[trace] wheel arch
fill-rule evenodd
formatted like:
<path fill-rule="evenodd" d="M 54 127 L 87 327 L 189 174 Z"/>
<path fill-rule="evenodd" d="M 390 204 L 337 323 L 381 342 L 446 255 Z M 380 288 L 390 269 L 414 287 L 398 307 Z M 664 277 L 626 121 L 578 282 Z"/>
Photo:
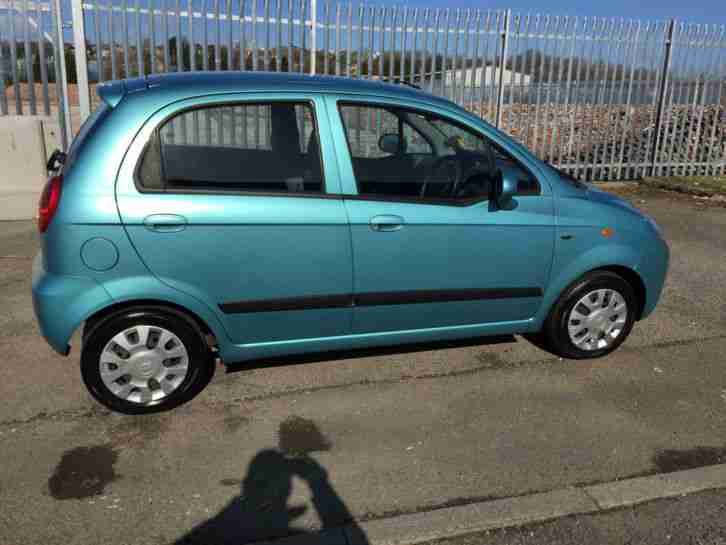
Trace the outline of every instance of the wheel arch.
<path fill-rule="evenodd" d="M 635 249 L 627 245 L 605 245 L 592 248 L 582 253 L 567 263 L 555 264 L 554 268 L 555 272 L 546 288 L 541 308 L 532 323 L 533 331 L 539 330 L 563 293 L 574 283 L 578 281 L 585 275 L 594 271 L 608 271 L 619 275 L 632 286 L 638 299 L 638 307 L 635 315 L 637 320 L 642 318 L 647 301 L 647 284 L 639 271 L 642 258 Z"/>
<path fill-rule="evenodd" d="M 185 315 L 193 321 L 207 339 L 208 344 L 215 347 L 218 343 L 217 336 L 205 320 L 196 313 L 183 305 L 164 300 L 156 299 L 132 299 L 111 304 L 97 311 L 86 318 L 83 324 L 82 333 L 83 338 L 99 324 L 108 317 L 123 311 L 137 307 L 157 307 L 166 308 L 174 312 Z"/>
<path fill-rule="evenodd" d="M 587 272 L 600 271 L 608 271 L 616 274 L 622 277 L 633 289 L 637 298 L 636 321 L 641 319 L 646 301 L 646 287 L 644 282 L 639 273 L 635 270 L 626 266 L 620 265 L 611 265 L 594 269 Z"/>

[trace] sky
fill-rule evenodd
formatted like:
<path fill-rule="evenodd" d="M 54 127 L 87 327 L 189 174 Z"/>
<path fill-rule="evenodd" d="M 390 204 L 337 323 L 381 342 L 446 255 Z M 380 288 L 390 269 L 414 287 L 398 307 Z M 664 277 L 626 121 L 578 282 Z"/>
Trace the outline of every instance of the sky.
<path fill-rule="evenodd" d="M 374 4 L 389 4 L 430 7 L 454 7 L 488 9 L 510 9 L 516 11 L 549 13 L 553 15 L 565 15 L 619 17 L 642 19 L 665 19 L 674 18 L 696 23 L 705 23 L 726 24 L 726 0 L 548 0 L 544 2 L 540 0 L 489 0 L 483 1 L 461 0 L 398 0 L 394 2 L 386 2 L 375 0 Z"/>

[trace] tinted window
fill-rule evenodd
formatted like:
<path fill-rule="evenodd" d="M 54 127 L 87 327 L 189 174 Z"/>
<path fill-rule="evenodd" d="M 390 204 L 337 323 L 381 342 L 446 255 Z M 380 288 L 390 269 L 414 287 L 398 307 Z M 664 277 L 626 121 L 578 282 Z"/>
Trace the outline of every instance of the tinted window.
<path fill-rule="evenodd" d="M 312 108 L 306 103 L 279 102 L 228 106 L 215 106 L 185 111 L 167 120 L 159 129 L 148 146 L 137 173 L 137 182 L 145 189 L 173 191 L 193 190 L 292 193 L 322 193 L 324 189 L 318 137 Z"/>
<path fill-rule="evenodd" d="M 504 175 L 517 180 L 518 184 L 518 188 L 517 195 L 540 195 L 540 187 L 539 183 L 534 175 L 516 159 L 504 149 L 492 142 L 491 146 L 494 153 L 495 162 L 497 167 Z"/>
<path fill-rule="evenodd" d="M 396 115 L 395 110 L 372 106 L 342 106 L 341 111 L 347 132 L 351 155 L 355 158 L 381 158 L 395 155 L 379 148 L 379 139 L 385 134 L 396 134 L 401 136 L 406 145 L 398 152 L 402 154 L 432 154 L 432 148 L 420 133 Z"/>
<path fill-rule="evenodd" d="M 340 104 L 340 112 L 344 124 L 359 195 L 363 196 L 417 199 L 424 201 L 465 201 L 488 196 L 492 188 L 493 162 L 488 142 L 481 136 L 443 118 L 401 108 L 348 104 Z M 386 153 L 378 148 L 380 135 L 395 133 L 401 142 L 397 153 Z"/>
<path fill-rule="evenodd" d="M 386 197 L 438 202 L 470 202 L 489 198 L 499 175 L 514 178 L 519 182 L 519 194 L 539 194 L 539 184 L 530 171 L 499 146 L 485 136 L 458 123 L 437 115 L 402 108 L 343 103 L 339 107 L 347 138 L 359 195 L 377 198 Z M 395 134 L 400 142 L 397 152 L 391 152 L 396 147 L 387 146 L 385 151 L 380 148 L 380 137 L 385 134 Z"/>

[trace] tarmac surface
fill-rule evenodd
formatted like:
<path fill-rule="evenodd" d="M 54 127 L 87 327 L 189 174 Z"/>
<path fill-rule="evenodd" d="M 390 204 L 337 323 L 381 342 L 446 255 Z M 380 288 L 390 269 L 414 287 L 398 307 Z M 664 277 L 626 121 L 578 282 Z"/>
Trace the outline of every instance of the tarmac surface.
<path fill-rule="evenodd" d="M 0 543 L 136 543 L 241 543 L 441 508 L 726 462 L 726 210 L 691 198 L 655 191 L 628 190 L 625 194 L 660 223 L 672 249 L 671 269 L 661 302 L 652 317 L 637 324 L 629 340 L 612 356 L 591 362 L 573 362 L 552 356 L 519 337 L 279 360 L 218 369 L 212 383 L 194 401 L 169 413 L 143 417 L 113 415 L 94 402 L 81 385 L 76 348 L 67 359 L 53 353 L 38 334 L 30 302 L 30 268 L 38 239 L 32 222 L 0 223 L 0 351 L 3 363 L 0 390 Z M 718 491 L 607 513 L 533 526 L 541 541 L 526 541 L 524 534 L 487 534 L 485 543 L 556 543 L 557 532 L 581 532 L 581 543 L 595 543 L 596 536 L 616 536 L 621 519 L 644 528 L 677 518 L 674 505 L 721 531 L 723 496 Z"/>

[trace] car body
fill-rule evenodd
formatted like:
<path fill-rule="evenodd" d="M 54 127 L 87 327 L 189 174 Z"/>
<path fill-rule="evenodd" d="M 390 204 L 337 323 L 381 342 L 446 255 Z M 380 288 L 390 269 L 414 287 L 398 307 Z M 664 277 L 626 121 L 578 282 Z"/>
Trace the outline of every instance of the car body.
<path fill-rule="evenodd" d="M 186 73 L 154 76 L 99 85 L 100 107 L 85 124 L 65 159 L 55 209 L 41 237 L 41 250 L 33 265 L 33 302 L 42 334 L 57 353 L 68 354 L 71 335 L 85 322 L 87 328 L 115 312 L 140 305 L 158 305 L 187 315 L 212 342 L 219 358 L 226 363 L 292 354 L 492 335 L 539 333 L 565 290 L 591 271 L 611 271 L 633 288 L 632 319 L 648 317 L 659 299 L 668 267 L 668 247 L 654 222 L 621 199 L 575 181 L 533 156 L 527 149 L 471 113 L 446 100 L 406 86 L 341 78 L 262 73 Z"/>

